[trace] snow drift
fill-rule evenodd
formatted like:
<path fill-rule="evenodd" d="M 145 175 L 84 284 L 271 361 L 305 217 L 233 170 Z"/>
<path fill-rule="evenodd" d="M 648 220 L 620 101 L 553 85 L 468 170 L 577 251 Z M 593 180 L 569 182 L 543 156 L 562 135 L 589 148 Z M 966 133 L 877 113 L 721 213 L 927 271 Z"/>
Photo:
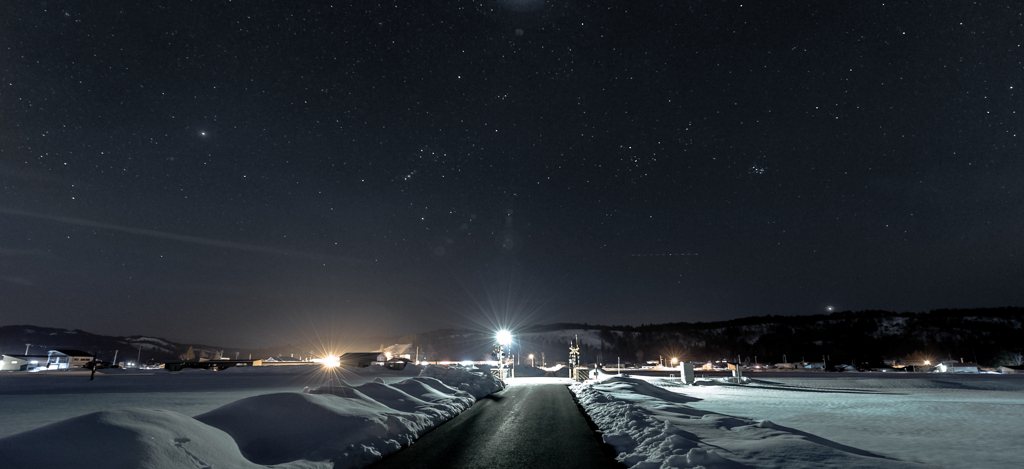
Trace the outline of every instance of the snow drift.
<path fill-rule="evenodd" d="M 836 467 L 851 468 L 919 468 L 928 466 L 892 459 L 831 441 L 808 433 L 774 424 L 768 420 L 758 421 L 698 410 L 684 404 L 698 399 L 661 388 L 642 380 L 625 377 L 613 377 L 601 382 L 582 383 L 571 387 L 580 403 L 603 434 L 603 440 L 618 452 L 617 459 L 628 467 L 638 469 L 708 467 L 771 467 L 804 468 Z"/>
<path fill-rule="evenodd" d="M 388 386 L 380 379 L 354 387 L 341 383 L 321 387 L 305 393 L 288 392 L 259 395 L 240 400 L 195 417 L 169 411 L 148 409 L 121 409 L 92 413 L 0 439 L 0 458 L 5 468 L 75 467 L 80 468 L 258 468 L 272 465 L 277 468 L 356 468 L 365 466 L 411 443 L 425 432 L 445 422 L 471 406 L 479 398 L 504 388 L 504 384 L 493 376 L 427 366 L 418 376 Z"/>

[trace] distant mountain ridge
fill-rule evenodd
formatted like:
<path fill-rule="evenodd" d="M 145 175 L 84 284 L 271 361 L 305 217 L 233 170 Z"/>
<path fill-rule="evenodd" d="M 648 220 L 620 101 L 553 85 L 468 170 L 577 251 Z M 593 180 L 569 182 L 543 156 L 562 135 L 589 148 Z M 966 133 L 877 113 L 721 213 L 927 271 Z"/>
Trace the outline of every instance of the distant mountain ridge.
<path fill-rule="evenodd" d="M 671 358 L 700 361 L 727 359 L 765 363 L 826 360 L 831 363 L 874 364 L 903 358 L 916 353 L 937 360 L 973 361 L 992 366 L 1010 363 L 1024 351 L 1024 307 L 970 309 L 943 309 L 926 312 L 850 311 L 808 316 L 753 316 L 724 321 L 700 323 L 683 322 L 634 326 L 611 326 L 582 323 L 561 323 L 529 326 L 515 331 L 514 354 L 519 356 L 520 363 L 533 353 L 535 363 L 567 361 L 569 340 L 579 338 L 583 363 L 630 363 Z M 197 354 L 222 352 L 225 357 L 256 358 L 292 354 L 313 349 L 307 344 L 290 344 L 262 349 L 245 349 L 176 343 L 155 337 L 141 336 L 111 337 L 76 330 L 17 325 L 0 327 L 0 352 L 24 354 L 25 343 L 32 343 L 31 353 L 42 353 L 55 348 L 75 348 L 96 353 L 104 360 L 111 360 L 115 350 L 136 359 L 141 348 L 142 361 L 175 359 L 191 346 Z M 489 358 L 493 348 L 493 331 L 445 329 L 410 335 L 372 338 L 372 343 L 412 343 L 431 360 L 475 360 Z"/>
<path fill-rule="evenodd" d="M 118 361 L 135 361 L 140 359 L 144 363 L 151 360 L 160 362 L 177 358 L 191 346 L 196 354 L 204 353 L 211 356 L 222 350 L 226 356 L 230 350 L 211 346 L 176 343 L 159 338 L 146 336 L 105 336 L 84 331 L 28 325 L 0 326 L 0 352 L 8 354 L 24 354 L 28 345 L 29 354 L 45 355 L 49 350 L 60 349 L 77 349 L 95 354 L 97 359 L 112 362 L 116 354 Z M 231 354 L 237 350 L 231 349 Z"/>

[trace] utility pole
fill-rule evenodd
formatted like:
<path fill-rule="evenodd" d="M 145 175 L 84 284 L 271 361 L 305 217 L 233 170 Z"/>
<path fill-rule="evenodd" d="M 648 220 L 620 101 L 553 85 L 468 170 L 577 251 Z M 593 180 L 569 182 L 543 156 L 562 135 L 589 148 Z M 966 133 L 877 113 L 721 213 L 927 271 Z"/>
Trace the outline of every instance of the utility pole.
<path fill-rule="evenodd" d="M 136 364 L 136 368 L 140 368 L 141 354 L 141 344 L 138 349 L 139 350 L 137 359 Z"/>
<path fill-rule="evenodd" d="M 25 355 L 28 355 L 29 350 L 29 346 L 30 348 L 31 344 L 26 344 L 26 348 Z"/>
<path fill-rule="evenodd" d="M 114 358 L 113 363 L 113 365 L 116 366 L 116 361 L 117 355 L 119 351 L 117 350 L 116 349 Z"/>

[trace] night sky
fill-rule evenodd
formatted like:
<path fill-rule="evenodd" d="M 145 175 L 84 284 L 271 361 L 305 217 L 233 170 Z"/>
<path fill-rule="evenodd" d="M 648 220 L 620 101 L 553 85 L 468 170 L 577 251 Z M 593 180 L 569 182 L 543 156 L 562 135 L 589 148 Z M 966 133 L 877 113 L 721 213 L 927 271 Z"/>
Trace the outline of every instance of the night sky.
<path fill-rule="evenodd" d="M 1024 9 L 1020 2 L 791 2 L 679 1 L 406 0 L 325 2 L 3 2 L 0 17 L 0 323 L 79 328 L 102 334 L 148 334 L 180 341 L 242 346 L 271 345 L 339 327 L 353 334 L 413 333 L 441 328 L 568 322 L 620 324 L 721 320 L 753 315 L 796 315 L 867 309 L 902 311 L 1024 305 Z"/>

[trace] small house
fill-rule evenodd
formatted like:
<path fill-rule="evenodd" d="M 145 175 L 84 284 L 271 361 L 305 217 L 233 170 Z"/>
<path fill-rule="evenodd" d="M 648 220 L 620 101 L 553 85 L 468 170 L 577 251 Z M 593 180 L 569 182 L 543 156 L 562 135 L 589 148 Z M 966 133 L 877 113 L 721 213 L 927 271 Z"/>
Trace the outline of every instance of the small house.
<path fill-rule="evenodd" d="M 84 368 L 86 364 L 96 358 L 93 354 L 79 350 L 71 349 L 61 349 L 57 350 L 49 350 L 46 365 L 47 369 L 61 369 Z"/>
<path fill-rule="evenodd" d="M 261 361 L 267 363 L 299 363 L 303 361 L 299 358 L 291 356 L 275 356 L 273 357 L 269 357 Z"/>
<path fill-rule="evenodd" d="M 3 354 L 0 363 L 0 371 L 24 371 L 41 366 L 46 366 L 48 355 L 15 355 Z"/>
<path fill-rule="evenodd" d="M 944 373 L 980 373 L 981 368 L 979 364 L 967 362 L 969 363 L 949 362 L 951 363 L 941 363 L 935 367 L 936 371 Z"/>
<path fill-rule="evenodd" d="M 400 358 L 411 359 L 414 352 L 412 344 L 394 344 L 387 347 L 382 347 L 380 354 L 382 354 L 386 357 L 384 361 L 394 358 Z"/>
<path fill-rule="evenodd" d="M 776 363 L 775 366 L 776 369 L 787 370 L 791 370 L 796 369 L 796 364 L 792 363 Z"/>
<path fill-rule="evenodd" d="M 342 367 L 367 367 L 376 364 L 383 364 L 387 359 L 381 352 L 349 352 L 339 356 L 339 362 Z"/>
<path fill-rule="evenodd" d="M 1007 374 L 1024 374 L 1024 366 L 999 366 L 997 369 L 1000 373 Z"/>

